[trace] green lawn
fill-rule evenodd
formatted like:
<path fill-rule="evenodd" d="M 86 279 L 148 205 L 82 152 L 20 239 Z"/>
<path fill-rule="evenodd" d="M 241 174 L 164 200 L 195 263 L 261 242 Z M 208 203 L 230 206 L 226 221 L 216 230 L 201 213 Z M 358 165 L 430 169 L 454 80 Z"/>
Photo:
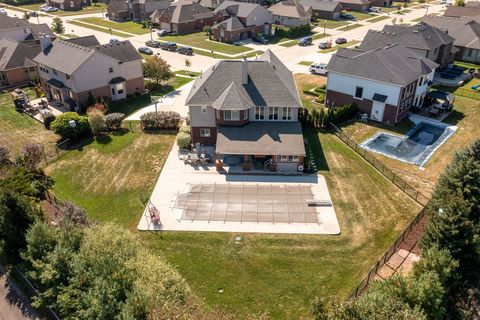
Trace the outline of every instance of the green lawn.
<path fill-rule="evenodd" d="M 409 9 L 405 9 L 403 10 L 393 12 L 393 14 L 403 15 L 404 14 L 413 11 Z"/>
<path fill-rule="evenodd" d="M 186 279 L 196 295 L 210 306 L 219 306 L 229 312 L 238 314 L 237 319 L 248 313 L 268 311 L 272 319 L 289 319 L 310 318 L 310 301 L 317 296 L 330 298 L 347 296 L 376 261 L 391 244 L 419 209 L 415 204 L 343 143 L 331 134 L 312 132 L 306 134 L 322 173 L 326 178 L 342 231 L 340 236 L 264 234 L 242 234 L 242 242 L 237 245 L 233 239 L 237 234 L 196 232 L 165 232 L 161 235 L 150 233 L 141 233 L 140 238 L 146 246 L 166 256 Z M 80 151 L 72 151 L 51 166 L 47 171 L 55 180 L 54 192 L 59 198 L 73 201 L 87 210 L 90 218 L 99 221 L 116 221 L 121 233 L 123 228 L 134 229 L 174 140 L 174 134 L 145 134 L 136 132 L 105 138 L 83 147 Z M 222 294 L 217 293 L 219 288 L 225 289 Z"/>
<path fill-rule="evenodd" d="M 359 20 L 365 20 L 376 16 L 376 15 L 371 13 L 367 13 L 355 11 L 349 11 L 348 13 L 353 15 L 354 16 Z"/>
<path fill-rule="evenodd" d="M 345 20 L 336 20 L 318 19 L 320 20 L 316 20 L 315 25 L 318 27 L 322 28 L 324 27 L 328 29 L 334 29 L 349 24 L 349 22 Z"/>
<path fill-rule="evenodd" d="M 78 26 L 88 28 L 93 30 L 102 32 L 107 33 L 109 33 L 114 36 L 118 36 L 126 38 L 131 37 L 131 35 L 121 32 L 117 31 L 112 29 L 111 31 L 105 28 L 85 23 L 80 21 L 72 20 L 73 21 L 69 21 L 69 23 Z"/>
<path fill-rule="evenodd" d="M 374 18 L 368 20 L 368 22 L 374 23 L 375 22 L 381 21 L 387 19 L 391 18 L 388 16 L 378 16 Z"/>
<path fill-rule="evenodd" d="M 81 10 L 77 11 L 63 11 L 61 10 L 53 12 L 49 12 L 48 14 L 59 16 L 66 16 L 79 15 L 93 13 L 102 12 L 102 10 L 106 13 L 107 5 L 103 3 L 96 3 L 98 4 L 93 4 L 90 6 L 85 7 Z M 39 7 L 44 3 L 37 3 L 39 4 L 35 4 L 19 6 L 17 8 L 21 10 L 30 11 L 35 11 L 40 12 L 40 11 Z"/>
<path fill-rule="evenodd" d="M 138 35 L 148 34 L 151 30 L 147 28 L 142 28 L 142 24 L 133 21 L 119 22 L 111 21 L 111 20 L 94 17 L 87 18 L 82 18 L 77 20 L 80 21 L 89 23 L 114 30 L 121 32 L 126 32 Z"/>
<path fill-rule="evenodd" d="M 322 49 L 318 51 L 321 53 L 327 53 L 335 51 L 339 48 L 345 48 L 353 46 L 359 43 L 360 43 L 360 41 L 354 40 L 350 41 L 346 42 L 348 43 L 342 44 L 338 44 L 340 45 L 334 44 L 336 45 L 332 47 L 327 49 Z"/>
<path fill-rule="evenodd" d="M 288 41 L 280 44 L 281 46 L 288 47 L 292 47 L 296 45 L 298 45 L 298 39 L 302 38 L 300 37 L 301 38 L 297 38 L 294 40 Z M 330 36 L 330 34 L 325 33 L 325 35 L 322 31 L 322 33 L 315 33 L 311 35 L 312 39 L 313 40 L 317 40 L 326 37 Z"/>
<path fill-rule="evenodd" d="M 298 63 L 300 65 L 309 66 L 314 63 L 311 61 L 301 61 Z"/>
<path fill-rule="evenodd" d="M 480 85 L 480 79 L 474 78 L 473 79 L 467 82 L 463 85 L 459 87 L 434 86 L 436 88 L 442 91 L 447 91 L 452 93 L 456 96 L 461 96 L 478 100 L 480 100 L 480 89 L 476 90 L 472 89 L 471 87 L 473 86 Z"/>
<path fill-rule="evenodd" d="M 170 36 L 161 37 L 160 40 L 165 41 L 172 41 L 178 44 L 186 46 L 190 46 L 217 52 L 221 54 L 229 54 L 234 55 L 242 53 L 253 50 L 247 47 L 239 45 L 233 45 L 219 42 L 215 41 L 209 41 L 207 35 L 203 32 L 197 32 L 184 35 Z"/>
<path fill-rule="evenodd" d="M 176 74 L 182 75 L 195 77 L 201 74 L 202 73 L 198 72 L 187 70 L 181 70 L 173 72 Z"/>
<path fill-rule="evenodd" d="M 354 29 L 363 26 L 360 24 L 349 24 L 351 25 L 347 25 L 338 29 L 338 30 L 342 31 L 346 31 Z"/>
<path fill-rule="evenodd" d="M 217 59 L 240 59 L 241 57 L 245 56 L 248 58 L 259 56 L 265 52 L 259 50 L 247 53 L 248 54 L 235 56 L 235 58 L 233 58 L 230 56 L 223 55 L 216 52 L 212 53 L 209 51 L 203 50 L 193 49 L 194 54 L 197 54 L 206 56 Z"/>

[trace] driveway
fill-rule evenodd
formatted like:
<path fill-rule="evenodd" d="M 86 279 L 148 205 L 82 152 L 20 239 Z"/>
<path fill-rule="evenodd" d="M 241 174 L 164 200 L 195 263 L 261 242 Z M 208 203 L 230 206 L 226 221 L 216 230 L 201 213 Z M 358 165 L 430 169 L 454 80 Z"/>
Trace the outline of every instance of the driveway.
<path fill-rule="evenodd" d="M 36 319 L 40 319 L 29 303 L 28 299 L 21 294 L 17 287 L 4 272 L 2 266 L 0 266 L 0 320 L 19 320 Z"/>

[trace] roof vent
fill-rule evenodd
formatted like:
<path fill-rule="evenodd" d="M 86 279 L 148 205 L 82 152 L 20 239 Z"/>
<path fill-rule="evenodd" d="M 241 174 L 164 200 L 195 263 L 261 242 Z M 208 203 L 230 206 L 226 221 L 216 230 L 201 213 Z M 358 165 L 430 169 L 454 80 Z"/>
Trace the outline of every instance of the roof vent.
<path fill-rule="evenodd" d="M 397 33 L 392 33 L 393 36 L 397 35 L 395 34 Z"/>

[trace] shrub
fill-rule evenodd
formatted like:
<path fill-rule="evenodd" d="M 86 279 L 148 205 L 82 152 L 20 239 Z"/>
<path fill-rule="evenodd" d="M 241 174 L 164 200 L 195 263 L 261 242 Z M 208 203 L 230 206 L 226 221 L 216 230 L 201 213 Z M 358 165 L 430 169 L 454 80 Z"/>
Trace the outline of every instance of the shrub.
<path fill-rule="evenodd" d="M 191 135 L 185 132 L 179 132 L 176 138 L 177 145 L 181 148 L 184 149 L 189 147 L 191 143 Z"/>
<path fill-rule="evenodd" d="M 42 113 L 42 117 L 44 126 L 47 130 L 50 130 L 51 124 L 56 118 L 55 115 L 52 114 L 54 113 L 48 112 L 43 114 Z"/>
<path fill-rule="evenodd" d="M 21 166 L 16 166 L 10 173 L 6 179 L 0 180 L 0 188 L 3 187 L 8 190 L 12 191 L 31 198 L 37 200 L 43 199 L 47 190 L 52 187 L 53 183 L 52 179 L 41 172 L 37 171 L 29 171 Z"/>
<path fill-rule="evenodd" d="M 92 131 L 94 135 L 98 135 L 102 133 L 106 130 L 106 124 L 105 117 L 103 113 L 97 109 L 94 109 L 90 108 L 88 114 L 88 120 Z"/>
<path fill-rule="evenodd" d="M 143 114 L 140 118 L 143 129 L 178 129 L 181 121 L 180 115 L 176 112 L 170 111 L 161 111 L 157 112 L 151 112 Z"/>
<path fill-rule="evenodd" d="M 27 143 L 23 148 L 23 164 L 26 169 L 30 171 L 35 171 L 42 160 L 43 152 L 44 152 L 43 147 L 41 144 L 35 143 Z"/>
<path fill-rule="evenodd" d="M 7 148 L 0 146 L 0 164 L 5 164 L 10 163 L 9 154 L 9 150 Z"/>
<path fill-rule="evenodd" d="M 77 206 L 70 202 L 66 201 L 54 205 L 55 209 L 55 222 L 59 225 L 63 226 L 71 224 L 83 226 L 88 226 L 89 224 L 87 217 L 86 211 L 82 208 Z"/>
<path fill-rule="evenodd" d="M 108 107 L 105 104 L 98 102 L 91 106 L 87 109 L 87 113 L 93 110 L 97 110 L 101 112 L 103 114 L 107 114 L 109 110 L 108 111 Z"/>
<path fill-rule="evenodd" d="M 207 26 L 209 25 L 203 27 L 203 31 L 206 35 L 210 35 L 212 34 L 212 30 L 211 26 Z"/>
<path fill-rule="evenodd" d="M 327 126 L 330 122 L 334 124 L 341 123 L 350 119 L 354 117 L 357 111 L 357 107 L 356 104 L 350 104 L 343 106 L 336 109 L 329 108 L 326 112 L 323 108 L 319 111 L 315 109 L 311 110 L 304 108 L 300 108 L 298 117 L 303 127 L 321 128 Z M 319 94 L 317 98 L 316 97 L 317 102 L 321 102 L 325 98 L 323 94 Z"/>
<path fill-rule="evenodd" d="M 191 127 L 189 126 L 182 126 L 179 130 L 179 132 L 183 132 L 186 133 L 191 134 Z"/>
<path fill-rule="evenodd" d="M 63 139 L 74 138 L 84 136 L 90 134 L 91 130 L 90 125 L 88 121 L 88 117 L 82 116 L 75 112 L 66 112 L 56 118 L 51 124 L 51 128 L 55 133 L 60 135 Z M 73 128 L 70 124 L 71 120 L 75 121 L 75 127 Z"/>
<path fill-rule="evenodd" d="M 125 114 L 121 113 L 110 113 L 112 114 L 107 114 L 105 118 L 106 125 L 109 130 L 117 130 L 121 127 L 122 123 L 122 122 L 125 118 Z"/>
<path fill-rule="evenodd" d="M 92 106 L 95 105 L 95 99 L 90 91 L 89 90 L 88 95 L 86 105 L 87 108 Z"/>
<path fill-rule="evenodd" d="M 299 37 L 303 36 L 308 35 L 311 33 L 311 26 L 308 24 L 304 24 L 306 25 L 302 25 L 288 28 L 286 27 L 280 26 L 276 26 L 275 29 L 275 35 L 281 37 L 286 37 L 290 38 Z"/>

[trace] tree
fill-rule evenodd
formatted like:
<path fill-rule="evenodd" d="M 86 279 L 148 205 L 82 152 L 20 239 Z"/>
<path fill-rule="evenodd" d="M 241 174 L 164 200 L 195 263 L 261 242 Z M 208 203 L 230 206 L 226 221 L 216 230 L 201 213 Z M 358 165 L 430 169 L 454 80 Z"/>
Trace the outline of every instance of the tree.
<path fill-rule="evenodd" d="M 9 155 L 9 151 L 6 147 L 0 146 L 0 164 L 6 164 L 10 163 Z"/>
<path fill-rule="evenodd" d="M 57 34 L 61 37 L 65 32 L 65 28 L 63 24 L 63 22 L 60 17 L 55 17 L 54 19 L 53 17 L 51 28 L 53 32 Z"/>
<path fill-rule="evenodd" d="M 191 143 L 191 135 L 188 133 L 183 132 L 179 132 L 177 135 L 176 139 L 177 145 L 180 147 L 178 148 L 184 149 L 189 147 Z"/>
<path fill-rule="evenodd" d="M 91 92 L 89 90 L 87 99 L 86 103 L 86 107 L 88 108 L 95 105 L 95 100 Z"/>
<path fill-rule="evenodd" d="M 212 30 L 211 26 L 206 25 L 206 26 L 203 27 L 203 32 L 205 32 L 208 36 L 212 35 Z"/>
<path fill-rule="evenodd" d="M 65 201 L 54 205 L 56 210 L 55 215 L 55 221 L 58 225 L 63 226 L 72 224 L 74 225 L 85 226 L 89 225 L 86 212 L 83 208 L 79 207 L 69 201 Z"/>
<path fill-rule="evenodd" d="M 23 148 L 23 164 L 26 169 L 30 171 L 35 171 L 41 162 L 44 151 L 43 145 L 36 143 L 27 143 Z"/>
<path fill-rule="evenodd" d="M 88 120 L 92 131 L 94 135 L 98 135 L 103 133 L 106 129 L 106 123 L 104 114 L 100 111 L 96 109 L 91 109 L 88 113 Z"/>
<path fill-rule="evenodd" d="M 146 58 L 144 65 L 144 73 L 146 78 L 154 79 L 157 84 L 160 83 L 161 80 L 164 81 L 171 79 L 174 75 L 170 68 L 170 66 L 165 60 L 160 57 L 156 56 L 150 56 Z"/>
<path fill-rule="evenodd" d="M 185 66 L 186 66 L 189 73 L 190 75 L 190 71 L 189 70 L 192 64 L 190 60 L 188 59 L 189 58 L 185 59 Z"/>
<path fill-rule="evenodd" d="M 464 7 L 465 5 L 465 0 L 455 0 L 455 6 Z"/>
<path fill-rule="evenodd" d="M 125 118 L 125 114 L 121 113 L 112 113 L 106 115 L 105 120 L 107 127 L 110 130 L 116 130 L 120 129 L 121 126 L 123 121 Z"/>
<path fill-rule="evenodd" d="M 65 112 L 57 117 L 52 123 L 51 126 L 52 131 L 60 135 L 63 139 L 75 138 L 87 135 L 91 133 L 90 123 L 89 125 L 88 117 L 82 116 L 75 112 Z"/>
<path fill-rule="evenodd" d="M 27 12 L 25 12 L 23 18 L 28 21 L 30 19 L 31 15 Z"/>

